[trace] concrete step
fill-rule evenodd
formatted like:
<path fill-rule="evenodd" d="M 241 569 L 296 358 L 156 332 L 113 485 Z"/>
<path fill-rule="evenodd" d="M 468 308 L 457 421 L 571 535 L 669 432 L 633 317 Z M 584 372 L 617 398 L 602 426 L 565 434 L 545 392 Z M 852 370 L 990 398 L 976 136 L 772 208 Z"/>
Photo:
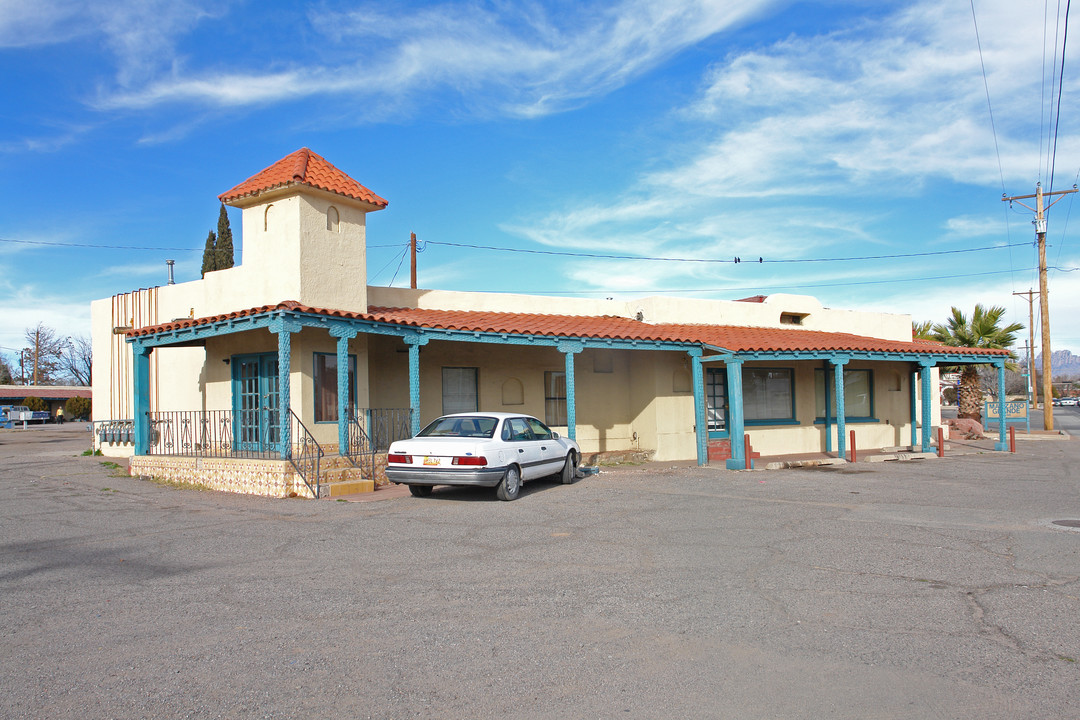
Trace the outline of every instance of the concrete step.
<path fill-rule="evenodd" d="M 360 493 L 373 492 L 375 487 L 373 479 L 366 478 L 359 468 L 355 468 L 350 465 L 346 467 L 334 468 L 323 468 L 320 477 L 320 497 L 335 497 Z"/>
<path fill-rule="evenodd" d="M 375 489 L 374 480 L 354 480 L 320 484 L 320 497 L 337 497 L 347 495 L 351 495 L 374 492 Z"/>

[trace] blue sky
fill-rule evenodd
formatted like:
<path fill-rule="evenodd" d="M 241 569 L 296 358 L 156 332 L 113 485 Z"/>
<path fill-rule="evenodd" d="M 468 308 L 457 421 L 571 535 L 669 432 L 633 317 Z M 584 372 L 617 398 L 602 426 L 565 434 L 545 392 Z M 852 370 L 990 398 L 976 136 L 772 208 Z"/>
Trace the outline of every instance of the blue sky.
<path fill-rule="evenodd" d="M 1031 212 L 1002 203 L 1001 196 L 1071 188 L 1080 172 L 1074 43 L 1067 48 L 1059 127 L 1054 131 L 1064 17 L 1055 17 L 1055 6 L 979 0 L 966 2 L 617 1 L 611 2 L 269 2 L 0 0 L 0 208 L 0 347 L 10 359 L 26 328 L 41 321 L 67 335 L 88 334 L 90 300 L 166 282 L 165 259 L 175 259 L 177 281 L 198 279 L 205 235 L 217 225 L 218 194 L 300 147 L 309 147 L 386 199 L 390 207 L 368 218 L 370 283 L 408 285 L 408 265 L 398 263 L 411 231 L 422 241 L 418 284 L 428 288 L 629 297 L 658 293 L 727 299 L 780 292 L 816 295 L 827 306 L 909 313 L 917 320 L 944 320 L 951 306 L 1002 305 L 1026 327 L 1028 302 L 1011 294 L 1038 287 Z M 1080 352 L 1080 262 L 1072 195 L 1051 209 L 1048 234 L 1053 347 Z M 459 245 L 633 257 L 622 259 L 482 250 Z M 711 262 L 671 262 L 654 258 L 689 258 Z M 229 210 L 238 237 L 240 211 Z"/>

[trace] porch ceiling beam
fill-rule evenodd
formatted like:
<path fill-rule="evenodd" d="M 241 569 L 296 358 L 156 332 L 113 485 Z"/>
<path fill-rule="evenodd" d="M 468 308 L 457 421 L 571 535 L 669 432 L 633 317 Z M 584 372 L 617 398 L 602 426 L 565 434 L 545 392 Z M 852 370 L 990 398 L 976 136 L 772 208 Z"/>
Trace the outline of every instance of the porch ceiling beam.
<path fill-rule="evenodd" d="M 265 329 L 269 327 L 272 317 L 268 315 L 263 315 L 230 319 L 197 326 L 173 329 L 159 332 L 152 335 L 138 336 L 134 338 L 128 338 L 128 342 L 137 342 L 146 347 L 182 346 L 198 343 L 204 343 L 206 339 L 258 329 Z"/>
<path fill-rule="evenodd" d="M 793 351 L 781 352 L 755 351 L 737 353 L 737 357 L 746 361 L 773 361 L 777 360 L 794 361 L 804 360 L 819 361 L 832 361 L 838 358 L 845 358 L 849 360 L 929 363 L 931 365 L 988 364 L 994 365 L 1003 361 L 1000 357 L 992 356 L 949 355 L 934 353 L 929 354 L 896 352 L 873 352 L 851 351 L 824 352 L 812 351 Z M 712 357 L 702 359 L 708 362 Z"/>

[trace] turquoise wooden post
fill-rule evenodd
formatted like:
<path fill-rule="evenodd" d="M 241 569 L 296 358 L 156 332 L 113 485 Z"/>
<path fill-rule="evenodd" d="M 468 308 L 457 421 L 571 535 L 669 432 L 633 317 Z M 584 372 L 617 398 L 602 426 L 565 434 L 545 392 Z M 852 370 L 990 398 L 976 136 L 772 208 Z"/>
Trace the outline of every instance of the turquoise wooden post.
<path fill-rule="evenodd" d="M 848 362 L 848 358 L 841 357 L 831 359 L 831 363 L 834 369 L 834 381 L 837 410 L 836 416 L 837 436 L 837 450 L 839 458 L 846 460 L 846 447 L 847 443 L 846 432 L 846 419 L 844 373 L 844 365 Z"/>
<path fill-rule="evenodd" d="M 428 338 L 418 334 L 411 336 L 407 336 L 403 338 L 408 347 L 409 371 L 410 401 L 411 416 L 410 421 L 411 425 L 410 431 L 413 436 L 417 435 L 420 430 L 420 347 L 427 344 Z"/>
<path fill-rule="evenodd" d="M 918 425 L 916 391 L 916 384 L 918 375 L 918 371 L 912 368 L 909 374 L 910 417 L 911 428 L 910 431 L 910 445 L 913 452 L 918 442 Z"/>
<path fill-rule="evenodd" d="M 727 377 L 727 387 L 729 407 L 731 457 L 726 464 L 727 469 L 747 469 L 747 462 L 744 451 L 744 413 L 742 372 L 743 360 L 737 358 L 726 361 Z"/>
<path fill-rule="evenodd" d="M 833 449 L 832 442 L 832 433 L 833 417 L 831 413 L 832 394 L 830 391 L 828 379 L 828 362 L 823 363 L 823 385 L 824 405 L 825 453 L 831 453 Z"/>
<path fill-rule="evenodd" d="M 1000 451 L 1004 451 L 1008 450 L 1008 444 L 1006 440 L 1006 409 L 1005 386 L 1005 372 L 1004 361 L 996 363 L 998 372 L 998 399 L 999 403 L 998 412 L 998 422 L 999 438 L 995 445 L 995 450 Z"/>
<path fill-rule="evenodd" d="M 930 452 L 932 426 L 931 428 L 932 412 L 931 408 L 932 382 L 932 375 L 931 370 L 934 365 L 932 361 L 920 361 L 921 373 L 921 390 L 922 394 L 921 403 L 922 413 L 921 452 Z"/>
<path fill-rule="evenodd" d="M 576 440 L 576 397 L 575 366 L 574 361 L 575 355 L 583 350 L 583 344 L 579 342 L 558 342 L 557 349 L 565 355 L 565 368 L 567 415 L 567 434 L 570 439 Z"/>
<path fill-rule="evenodd" d="M 339 457 L 348 454 L 348 427 L 349 421 L 348 410 L 349 396 L 348 373 L 348 341 L 357 335 L 356 331 L 346 327 L 335 327 L 330 330 L 331 336 L 337 338 L 336 356 L 337 360 L 337 400 L 338 422 L 338 439 Z"/>
<path fill-rule="evenodd" d="M 269 325 L 269 330 L 277 335 L 278 343 L 278 391 L 279 397 L 278 412 L 280 445 L 280 456 L 283 460 L 291 458 L 292 453 L 291 420 L 291 333 L 300 331 L 301 327 L 297 321 L 283 318 L 275 318 Z"/>
<path fill-rule="evenodd" d="M 708 464 L 708 432 L 706 416 L 706 401 L 704 389 L 702 354 L 702 348 L 692 348 L 687 351 L 691 358 L 692 372 L 692 384 L 694 397 L 695 419 L 695 428 L 697 452 L 697 464 L 702 467 Z"/>
<path fill-rule="evenodd" d="M 133 399 L 133 409 L 134 455 L 148 455 L 150 443 L 150 423 L 149 419 L 150 389 L 150 357 L 151 349 L 136 342 L 132 346 L 134 356 Z"/>

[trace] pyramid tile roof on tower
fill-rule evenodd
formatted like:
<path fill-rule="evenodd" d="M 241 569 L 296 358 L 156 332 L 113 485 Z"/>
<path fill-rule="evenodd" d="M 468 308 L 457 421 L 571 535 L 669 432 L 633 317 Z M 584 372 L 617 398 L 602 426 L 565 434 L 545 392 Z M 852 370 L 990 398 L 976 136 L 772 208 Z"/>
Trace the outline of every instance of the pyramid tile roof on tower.
<path fill-rule="evenodd" d="M 221 202 L 230 203 L 241 198 L 253 196 L 271 190 L 296 185 L 305 185 L 368 203 L 381 209 L 387 206 L 388 202 L 340 170 L 321 156 L 305 147 L 294 152 L 218 196 Z"/>

